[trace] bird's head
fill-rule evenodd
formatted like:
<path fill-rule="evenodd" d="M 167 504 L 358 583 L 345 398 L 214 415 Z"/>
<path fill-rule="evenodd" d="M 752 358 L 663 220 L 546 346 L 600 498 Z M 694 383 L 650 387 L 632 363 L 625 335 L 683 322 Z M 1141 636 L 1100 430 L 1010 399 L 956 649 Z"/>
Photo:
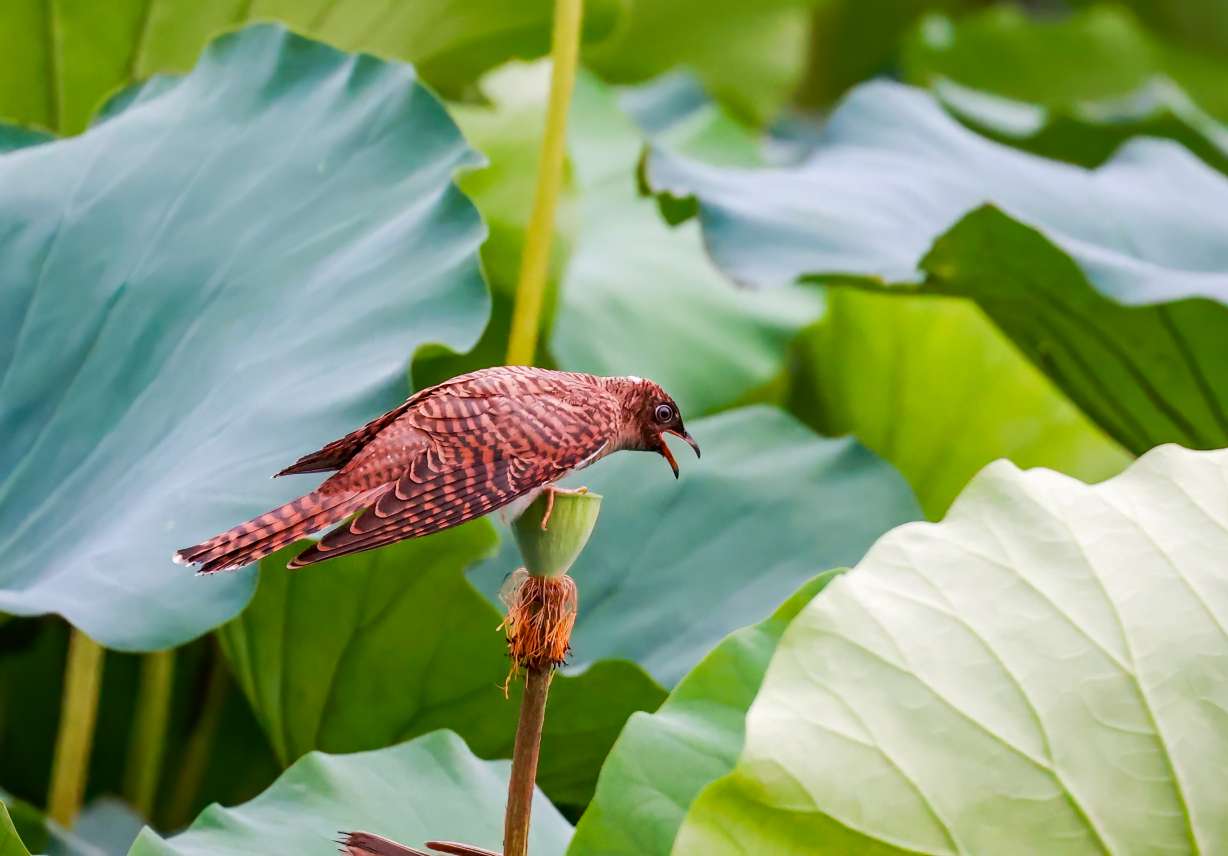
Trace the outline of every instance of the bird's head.
<path fill-rule="evenodd" d="M 680 411 L 676 403 L 657 383 L 641 378 L 624 378 L 624 410 L 626 421 L 624 428 L 625 448 L 657 452 L 666 459 L 677 478 L 679 474 L 679 468 L 665 440 L 665 434 L 671 434 L 682 439 L 690 445 L 698 458 L 700 454 L 700 447 L 685 429 Z"/>

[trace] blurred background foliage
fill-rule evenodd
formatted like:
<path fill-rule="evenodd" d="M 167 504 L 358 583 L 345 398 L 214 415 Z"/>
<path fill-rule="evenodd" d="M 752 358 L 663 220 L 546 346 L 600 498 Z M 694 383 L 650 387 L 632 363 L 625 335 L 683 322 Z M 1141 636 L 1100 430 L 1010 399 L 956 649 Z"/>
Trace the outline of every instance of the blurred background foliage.
<path fill-rule="evenodd" d="M 1228 173 L 1228 1 L 1207 0 L 985 2 L 974 0 L 588 0 L 567 144 L 567 165 L 537 363 L 560 368 L 654 377 L 712 437 L 703 461 L 728 461 L 730 477 L 702 474 L 682 483 L 696 519 L 683 519 L 674 485 L 656 486 L 659 464 L 623 462 L 600 475 L 635 507 L 602 521 L 611 545 L 652 535 L 635 570 L 622 597 L 658 605 L 610 617 L 626 567 L 591 567 L 595 606 L 577 627 L 583 669 L 559 679 L 548 720 L 541 785 L 562 813 L 546 825 L 562 841 L 597 791 L 574 852 L 667 852 L 681 821 L 675 804 L 662 832 L 614 846 L 622 796 L 597 784 L 607 753 L 634 714 L 610 766 L 612 781 L 636 781 L 632 750 L 673 719 L 694 716 L 695 695 L 715 674 L 740 676 L 712 743 L 721 763 L 687 777 L 686 800 L 733 765 L 747 708 L 785 623 L 821 585 L 806 581 L 830 567 L 855 564 L 878 535 L 912 518 L 940 519 L 977 470 L 1001 456 L 1096 482 L 1159 442 L 1226 446 L 1221 373 L 1199 378 L 1198 358 L 1215 365 L 1223 304 L 1172 302 L 1152 311 L 1112 300 L 1046 237 L 979 211 L 939 239 L 922 263 L 936 296 L 891 293 L 890 280 L 844 282 L 856 269 L 796 266 L 788 275 L 818 282 L 802 288 L 732 288 L 769 284 L 799 234 L 866 213 L 853 204 L 816 211 L 786 198 L 772 230 L 737 231 L 715 202 L 748 165 L 781 170 L 806 161 L 847 91 L 874 77 L 922 87 L 953 120 L 985 137 L 1062 164 L 1099 167 L 1137 136 L 1173 139 L 1211 169 Z M 494 594 L 513 560 L 495 528 L 483 522 L 416 544 L 344 560 L 331 574 L 287 575 L 275 556 L 225 596 L 226 624 L 196 639 L 200 626 L 157 637 L 177 647 L 168 734 L 157 799 L 146 820 L 164 834 L 183 828 L 209 803 L 243 804 L 308 752 L 373 750 L 441 728 L 454 729 L 482 759 L 508 756 L 514 707 L 488 697 L 503 673 Z M 340 403 L 354 413 L 460 372 L 503 362 L 544 117 L 552 4 L 546 0 L 424 0 L 396 5 L 377 0 L 115 0 L 9 0 L 0 13 L 0 152 L 85 133 L 110 98 L 109 117 L 136 110 L 191 69 L 216 35 L 268 20 L 339 49 L 412 62 L 422 83 L 445 104 L 433 128 L 444 138 L 454 122 L 479 154 L 456 178 L 488 229 L 479 249 L 474 231 L 455 256 L 470 270 L 479 262 L 490 293 L 424 304 L 421 335 L 406 338 L 391 382 Z M 6 617 L 0 625 L 0 789 L 26 844 L 53 852 L 124 853 L 142 819 L 104 798 L 124 792 L 140 656 L 108 650 L 89 788 L 90 807 L 72 834 L 43 820 L 69 627 L 57 616 Z M 1053 328 L 1001 320 L 1036 295 L 1025 275 L 1044 265 L 1049 281 L 1075 283 L 1099 326 L 1074 353 L 1120 369 L 1108 394 L 1088 386 L 1051 354 Z M 676 641 L 652 637 L 669 610 L 691 607 L 682 578 L 708 580 L 704 616 Z M 249 75 L 310 73 L 311 50 L 297 42 L 249 57 Z M 499 791 L 445 739 L 410 749 L 444 758 L 491 803 Z M 976 256 L 965 243 L 989 235 L 1037 267 L 1019 273 Z M 1167 349 L 1138 372 L 1122 354 L 1159 327 L 1176 330 Z M 703 531 L 714 518 L 733 530 L 749 514 L 744 552 L 709 545 Z M 1221 199 L 1176 190 L 1167 201 L 1195 223 Z M 712 181 L 681 188 L 653 171 L 672 157 Z M 154 620 L 116 610 L 105 626 L 152 640 Z M 294 208 L 248 197 L 247 218 L 294 218 Z M 1223 254 L 1192 225 L 1184 250 L 1216 264 Z M 728 261 L 727 243 L 758 255 L 763 282 Z M 414 260 L 378 254 L 391 291 Z M 273 128 L 248 167 L 276 159 L 284 128 Z M 309 783 L 333 774 L 310 757 L 290 773 Z M 336 127 L 361 139 L 362 120 L 339 109 Z M 220 104 L 215 127 L 237 127 L 243 119 Z M 418 247 L 434 246 L 448 230 L 421 229 Z M 389 310 L 371 294 L 356 320 Z M 665 510 L 681 519 L 675 532 L 657 531 Z M 847 520 L 838 511 L 850 495 L 863 502 Z M 61 579 L 67 593 L 85 577 L 75 568 Z M 56 202 L 41 212 L 52 220 L 73 207 Z M 140 575 L 118 562 L 115 577 L 130 583 Z M 65 555 L 74 545 L 50 541 L 47 556 Z M 326 258 L 303 277 L 333 275 Z M 213 513 L 227 515 L 239 500 L 224 497 Z M 85 163 L 83 145 L 59 169 Z M 182 227 L 212 241 L 196 218 Z M 413 567 L 408 584 L 389 564 Z M 225 132 L 204 139 L 224 152 Z M 14 206 L 5 225 L 29 219 Z M 422 166 L 423 181 L 449 181 Z M 750 564 L 763 573 L 741 586 Z"/>

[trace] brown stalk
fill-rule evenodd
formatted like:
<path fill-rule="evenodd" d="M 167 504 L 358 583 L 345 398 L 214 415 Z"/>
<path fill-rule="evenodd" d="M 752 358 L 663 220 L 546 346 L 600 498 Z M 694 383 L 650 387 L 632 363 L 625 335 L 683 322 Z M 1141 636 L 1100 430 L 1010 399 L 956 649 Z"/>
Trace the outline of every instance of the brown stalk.
<path fill-rule="evenodd" d="M 525 685 L 515 742 L 505 817 L 504 856 L 525 856 L 528 852 L 530 823 L 547 697 L 554 667 L 528 666 L 526 670 Z"/>
<path fill-rule="evenodd" d="M 505 688 L 516 675 L 524 673 L 525 683 L 515 740 L 505 819 L 504 856 L 527 856 L 531 814 L 548 691 L 555 667 L 565 662 L 578 607 L 578 591 L 574 580 L 565 573 L 558 576 L 535 576 L 521 569 L 512 576 L 510 593 L 504 595 L 509 610 L 504 622 L 512 667 Z"/>

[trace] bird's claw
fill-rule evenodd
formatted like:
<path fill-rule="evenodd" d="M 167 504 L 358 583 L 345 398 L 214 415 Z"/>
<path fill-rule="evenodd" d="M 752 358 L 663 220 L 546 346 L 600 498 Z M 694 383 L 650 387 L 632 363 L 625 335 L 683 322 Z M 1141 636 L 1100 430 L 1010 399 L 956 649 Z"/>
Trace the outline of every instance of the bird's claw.
<path fill-rule="evenodd" d="M 555 499 L 555 490 L 550 487 L 546 487 L 547 502 L 546 509 L 543 515 L 540 526 L 541 530 L 546 531 L 551 514 L 553 510 Z"/>
<path fill-rule="evenodd" d="M 586 485 L 572 489 L 551 487 L 544 488 L 547 496 L 547 506 L 540 525 L 541 531 L 546 531 L 548 523 L 553 510 L 556 494 L 579 495 L 586 495 L 589 491 Z"/>

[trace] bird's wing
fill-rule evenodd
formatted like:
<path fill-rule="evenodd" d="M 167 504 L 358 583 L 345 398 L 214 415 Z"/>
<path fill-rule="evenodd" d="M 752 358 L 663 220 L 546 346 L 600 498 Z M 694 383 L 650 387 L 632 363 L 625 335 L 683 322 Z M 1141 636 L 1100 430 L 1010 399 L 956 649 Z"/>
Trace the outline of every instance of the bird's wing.
<path fill-rule="evenodd" d="M 411 409 L 419 408 L 432 399 L 450 401 L 458 407 L 484 407 L 490 398 L 506 393 L 508 385 L 530 376 L 534 385 L 547 392 L 555 392 L 560 385 L 565 383 L 563 372 L 537 373 L 532 369 L 520 367 L 502 367 L 459 376 L 411 395 L 406 401 L 339 439 L 332 441 L 317 451 L 303 456 L 290 466 L 275 474 L 275 478 L 287 475 L 340 470 L 378 435 Z"/>
<path fill-rule="evenodd" d="M 287 475 L 339 470 L 364 448 L 378 433 L 391 424 L 399 417 L 414 403 L 414 396 L 396 408 L 372 420 L 361 427 L 339 439 L 329 443 L 319 450 L 304 456 L 288 467 L 275 474 L 275 478 Z"/>
<path fill-rule="evenodd" d="M 369 508 L 348 525 L 333 530 L 289 564 L 292 568 L 439 531 L 484 515 L 557 480 L 602 452 L 609 440 L 605 414 L 576 402 L 541 393 L 524 395 L 482 395 L 479 401 L 460 394 L 428 398 L 401 417 L 431 438 L 427 450 L 413 459 L 392 486 Z"/>

